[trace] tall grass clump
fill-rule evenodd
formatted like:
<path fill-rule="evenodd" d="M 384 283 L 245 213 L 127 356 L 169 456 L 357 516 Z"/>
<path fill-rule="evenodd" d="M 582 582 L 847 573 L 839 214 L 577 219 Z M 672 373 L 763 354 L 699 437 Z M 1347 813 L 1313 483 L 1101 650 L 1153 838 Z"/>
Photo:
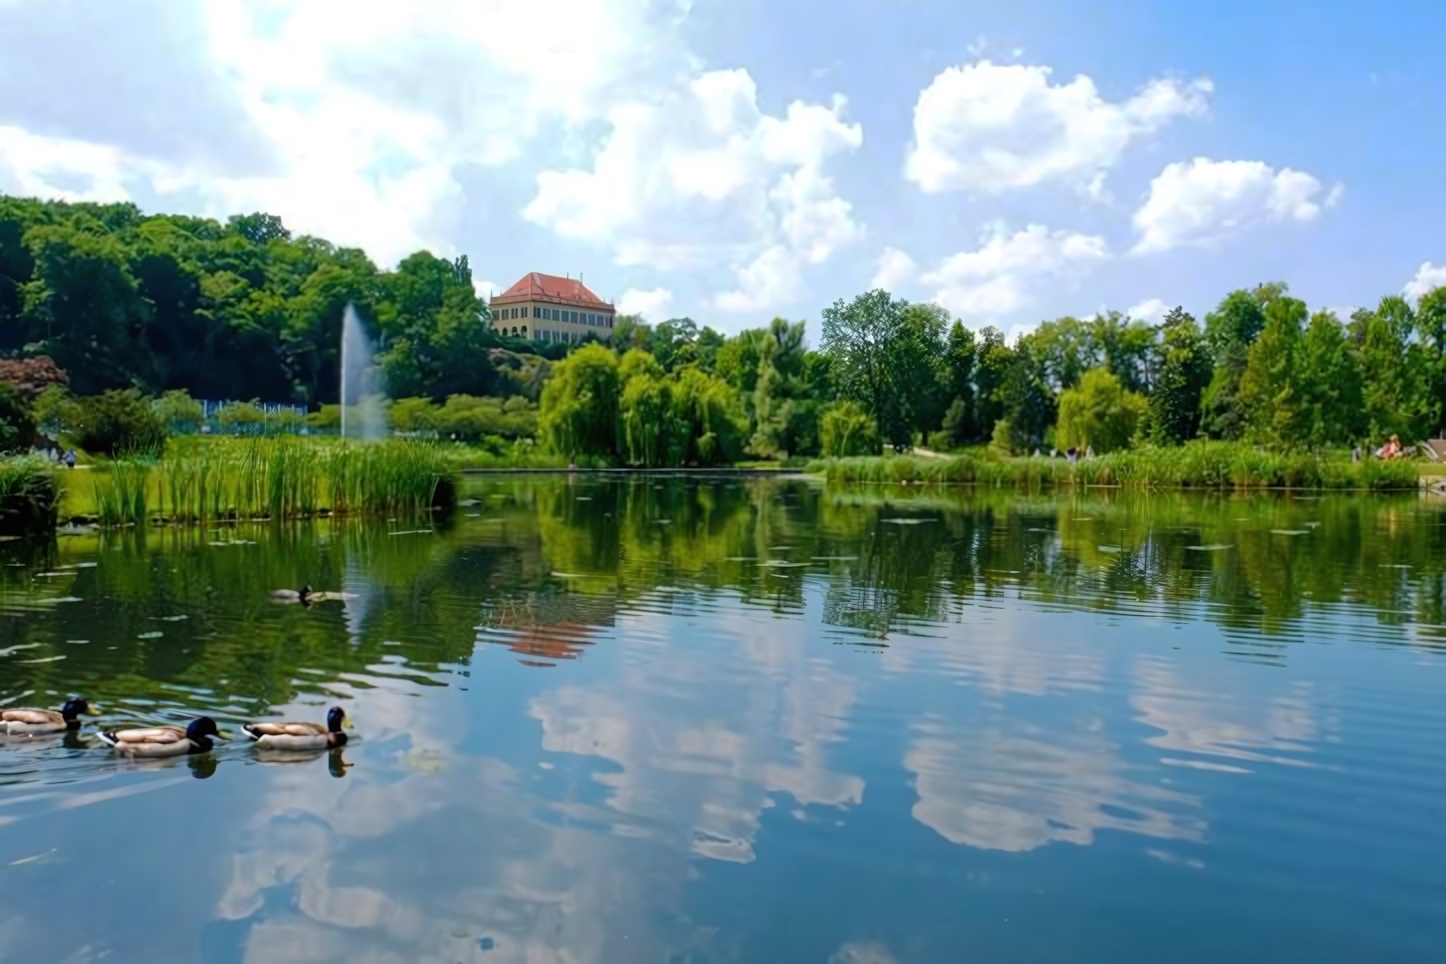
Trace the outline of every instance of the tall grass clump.
<path fill-rule="evenodd" d="M 259 436 L 175 439 L 160 460 L 124 459 L 98 465 L 95 470 L 96 517 L 102 527 L 158 520 L 176 524 L 222 521 L 305 518 L 320 514 L 417 512 L 450 507 L 455 501 L 454 462 L 459 456 L 444 445 L 425 441 L 397 440 L 368 444 L 332 439 Z"/>
<path fill-rule="evenodd" d="M 123 525 L 143 525 L 147 520 L 147 490 L 152 464 L 145 459 L 120 459 L 96 470 L 94 475 L 96 514 L 99 524 L 108 527 Z"/>
<path fill-rule="evenodd" d="M 0 534 L 16 536 L 29 535 L 53 530 L 56 521 L 58 502 L 58 485 L 53 467 L 46 459 L 36 456 L 0 457 Z"/>
<path fill-rule="evenodd" d="M 983 451 L 942 459 L 911 456 L 860 457 L 822 460 L 811 464 L 809 470 L 833 481 L 856 483 L 956 483 L 1033 488 L 1052 486 L 1134 486 L 1141 487 L 1234 489 L 1265 488 L 1385 490 L 1418 488 L 1419 482 L 1416 462 L 1367 459 L 1357 463 L 1340 454 L 1288 453 L 1272 452 L 1245 444 L 1202 440 L 1167 448 L 1148 447 L 1111 453 L 1071 464 L 1063 458 L 996 458 Z"/>

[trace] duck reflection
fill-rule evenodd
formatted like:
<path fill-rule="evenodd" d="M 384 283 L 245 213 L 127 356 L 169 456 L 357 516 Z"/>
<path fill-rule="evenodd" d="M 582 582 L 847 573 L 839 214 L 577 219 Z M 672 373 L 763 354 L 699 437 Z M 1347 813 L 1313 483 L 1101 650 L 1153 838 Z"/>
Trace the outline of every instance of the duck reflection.
<path fill-rule="evenodd" d="M 253 759 L 260 764 L 283 766 L 315 763 L 320 758 L 325 757 L 329 774 L 334 778 L 343 778 L 354 764 L 346 762 L 343 748 L 313 750 L 309 751 L 280 750 L 258 747 L 253 754 Z"/>

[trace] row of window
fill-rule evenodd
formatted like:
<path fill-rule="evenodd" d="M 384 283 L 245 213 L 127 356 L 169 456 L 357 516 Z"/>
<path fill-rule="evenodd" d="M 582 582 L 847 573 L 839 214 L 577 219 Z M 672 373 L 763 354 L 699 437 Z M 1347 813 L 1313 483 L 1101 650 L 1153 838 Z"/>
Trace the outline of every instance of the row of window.
<path fill-rule="evenodd" d="M 579 341 L 582 336 L 576 333 L 561 332 L 543 329 L 534 330 L 532 337 L 536 340 L 545 342 L 568 343 Z M 527 325 L 511 327 L 510 334 L 514 337 L 529 338 Z M 510 333 L 504 325 L 501 330 L 504 335 Z"/>
<path fill-rule="evenodd" d="M 500 320 L 516 320 L 530 317 L 542 320 L 559 321 L 598 327 L 613 328 L 613 316 L 597 313 L 582 312 L 543 307 L 523 306 L 519 307 L 500 309 L 496 316 Z"/>

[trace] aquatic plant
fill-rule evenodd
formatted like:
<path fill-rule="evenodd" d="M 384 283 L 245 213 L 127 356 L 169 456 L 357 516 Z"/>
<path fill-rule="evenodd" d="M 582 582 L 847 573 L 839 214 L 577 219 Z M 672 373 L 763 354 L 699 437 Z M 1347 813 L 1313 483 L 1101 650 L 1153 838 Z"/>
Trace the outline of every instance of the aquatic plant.
<path fill-rule="evenodd" d="M 0 457 L 0 535 L 24 535 L 52 530 L 55 524 L 59 490 L 53 466 L 43 458 L 38 456 Z"/>
<path fill-rule="evenodd" d="M 1197 441 L 1176 447 L 1149 447 L 1113 453 L 1072 463 L 1060 458 L 997 458 L 982 450 L 942 459 L 907 456 L 828 459 L 811 463 L 808 470 L 836 482 L 878 482 L 961 483 L 1029 488 L 1049 486 L 1120 486 L 1202 488 L 1270 488 L 1383 490 L 1418 488 L 1418 466 L 1412 461 L 1351 460 L 1343 455 L 1272 452 L 1242 443 Z"/>
<path fill-rule="evenodd" d="M 157 518 L 174 523 L 264 518 L 279 519 L 302 518 L 324 513 L 417 512 L 450 507 L 455 489 L 452 476 L 461 455 L 435 443 L 401 440 L 372 444 L 282 436 L 278 437 L 183 438 L 174 440 L 165 456 L 157 460 L 117 460 L 95 467 L 95 515 L 102 526 L 142 523 Z"/>

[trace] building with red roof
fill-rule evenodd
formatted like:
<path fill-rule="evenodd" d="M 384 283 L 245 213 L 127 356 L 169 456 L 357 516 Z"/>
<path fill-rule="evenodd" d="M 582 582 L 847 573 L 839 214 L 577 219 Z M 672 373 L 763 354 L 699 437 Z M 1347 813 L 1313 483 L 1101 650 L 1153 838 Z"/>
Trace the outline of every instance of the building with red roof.
<path fill-rule="evenodd" d="M 603 300 L 583 284 L 581 280 L 531 272 L 501 294 L 489 299 L 493 330 L 501 334 L 542 341 L 575 342 L 590 334 L 601 339 L 610 339 L 616 314 L 614 305 Z"/>

